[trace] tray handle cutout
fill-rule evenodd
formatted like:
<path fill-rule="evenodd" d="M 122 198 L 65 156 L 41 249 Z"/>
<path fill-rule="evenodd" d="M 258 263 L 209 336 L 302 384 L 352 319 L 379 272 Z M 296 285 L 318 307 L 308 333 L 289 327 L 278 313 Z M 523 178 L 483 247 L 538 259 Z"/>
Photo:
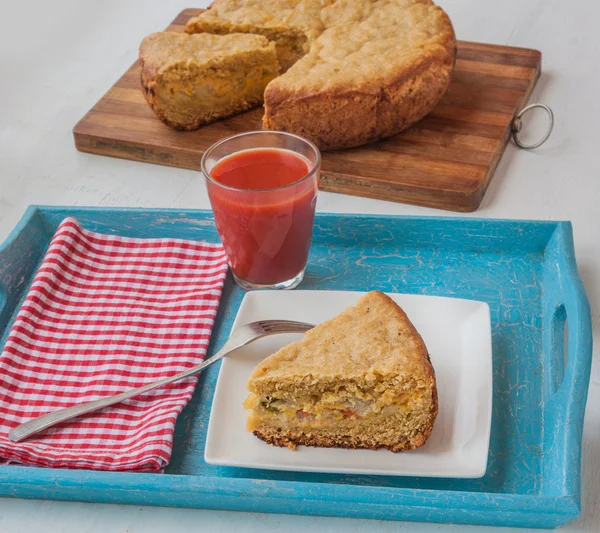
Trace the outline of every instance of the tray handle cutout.
<path fill-rule="evenodd" d="M 577 278 L 577 283 L 567 283 L 564 302 L 556 308 L 553 319 L 554 337 L 554 377 L 553 382 L 556 386 L 556 395 L 563 394 L 567 396 L 569 403 L 585 402 L 588 383 L 590 374 L 592 347 L 591 320 L 591 313 L 587 297 L 584 291 L 581 280 Z"/>
<path fill-rule="evenodd" d="M 548 252 L 549 257 L 554 256 L 554 268 L 546 274 L 546 287 L 550 298 L 546 305 L 545 313 L 548 318 L 547 340 L 550 344 L 546 362 L 549 371 L 546 375 L 546 406 L 544 421 L 544 445 L 548 452 L 544 458 L 544 468 L 548 469 L 550 480 L 544 490 L 547 495 L 568 495 L 573 498 L 573 504 L 578 508 L 580 500 L 581 447 L 585 409 L 591 370 L 592 352 L 592 335 L 591 312 L 587 296 L 576 265 L 572 243 L 571 225 L 560 229 L 552 246 Z"/>
<path fill-rule="evenodd" d="M 555 290 L 555 296 L 551 321 L 551 337 L 553 343 L 551 357 L 552 370 L 549 374 L 549 404 L 555 416 L 563 420 L 567 434 L 572 434 L 572 430 L 582 427 L 591 369 L 592 351 L 592 329 L 590 305 L 574 259 L 574 252 L 566 252 L 566 258 L 560 258 L 565 261 L 564 274 L 555 279 L 551 290 Z M 572 237 L 569 236 L 565 247 L 567 251 L 572 251 Z"/>
<path fill-rule="evenodd" d="M 554 394 L 560 387 L 563 381 L 566 367 L 568 362 L 568 324 L 565 306 L 561 304 L 556 309 L 552 318 L 553 360 L 551 367 L 551 374 L 549 377 L 550 394 Z"/>

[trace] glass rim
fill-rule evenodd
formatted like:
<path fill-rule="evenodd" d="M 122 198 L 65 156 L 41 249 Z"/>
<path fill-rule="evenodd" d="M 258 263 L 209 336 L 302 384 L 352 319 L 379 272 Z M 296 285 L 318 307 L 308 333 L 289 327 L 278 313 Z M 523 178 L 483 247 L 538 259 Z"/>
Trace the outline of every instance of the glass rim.
<path fill-rule="evenodd" d="M 229 136 L 216 142 L 207 149 L 204 153 L 201 160 L 200 170 L 204 177 L 212 183 L 225 189 L 238 192 L 249 192 L 253 193 L 272 192 L 287 189 L 302 183 L 314 175 L 321 164 L 321 155 L 319 149 L 310 141 L 300 136 L 291 133 L 273 130 L 254 130 Z M 223 144 L 234 139 L 246 136 L 257 135 L 263 134 L 275 134 L 280 136 L 293 138 L 308 145 L 316 155 L 316 159 L 314 164 L 312 164 L 307 174 L 295 181 L 281 186 L 262 189 L 248 189 L 233 187 L 222 183 L 214 179 L 206 169 L 206 160 L 210 153 Z M 261 147 L 256 147 L 233 152 L 225 157 L 229 157 L 235 153 L 247 150 L 261 149 Z M 269 147 L 268 146 L 263 148 L 281 149 L 286 150 L 285 148 Z"/>

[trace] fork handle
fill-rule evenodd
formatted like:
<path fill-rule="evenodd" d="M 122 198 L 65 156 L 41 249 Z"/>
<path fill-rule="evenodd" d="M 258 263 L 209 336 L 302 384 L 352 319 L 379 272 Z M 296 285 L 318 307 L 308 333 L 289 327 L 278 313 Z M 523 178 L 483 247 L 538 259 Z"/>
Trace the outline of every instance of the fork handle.
<path fill-rule="evenodd" d="M 60 423 L 85 414 L 97 411 L 106 407 L 111 406 L 154 389 L 167 385 L 198 373 L 208 366 L 218 361 L 231 350 L 223 349 L 209 359 L 198 365 L 174 375 L 140 387 L 112 396 L 76 405 L 46 414 L 19 425 L 12 429 L 9 433 L 9 439 L 13 442 L 19 442 L 41 431 Z"/>

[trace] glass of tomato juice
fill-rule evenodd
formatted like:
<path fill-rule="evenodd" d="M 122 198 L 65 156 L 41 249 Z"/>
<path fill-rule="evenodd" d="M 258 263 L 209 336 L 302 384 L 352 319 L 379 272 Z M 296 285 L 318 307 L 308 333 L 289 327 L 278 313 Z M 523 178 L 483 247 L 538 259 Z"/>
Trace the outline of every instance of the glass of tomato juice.
<path fill-rule="evenodd" d="M 275 289 L 293 289 L 303 280 L 311 241 L 321 161 L 319 150 L 309 141 L 293 134 L 273 131 L 255 131 L 240 134 L 221 140 L 209 148 L 202 157 L 201 170 L 204 175 L 218 233 L 224 246 L 235 281 L 246 290 L 266 288 Z"/>

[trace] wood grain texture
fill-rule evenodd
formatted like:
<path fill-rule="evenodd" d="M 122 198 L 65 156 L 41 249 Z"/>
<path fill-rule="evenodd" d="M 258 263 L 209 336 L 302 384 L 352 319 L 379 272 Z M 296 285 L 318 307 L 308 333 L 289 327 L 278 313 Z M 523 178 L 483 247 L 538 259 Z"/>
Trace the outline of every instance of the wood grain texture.
<path fill-rule="evenodd" d="M 323 153 L 321 190 L 336 192 L 463 212 L 475 211 L 480 204 L 510 137 L 510 126 L 515 115 L 528 101 L 541 71 L 541 53 L 535 50 L 459 41 L 455 72 L 449 89 L 436 108 L 425 118 L 404 132 L 384 140 L 357 148 Z M 214 142 L 229 135 L 261 128 L 262 108 L 188 132 L 175 131 L 158 120 L 145 102 L 140 85 L 140 65 L 137 61 L 80 121 L 73 130 L 76 147 L 81 151 L 197 170 L 203 153 Z M 198 13 L 199 9 L 186 9 L 180 13 L 168 28 L 172 31 L 182 31 L 187 20 Z"/>

